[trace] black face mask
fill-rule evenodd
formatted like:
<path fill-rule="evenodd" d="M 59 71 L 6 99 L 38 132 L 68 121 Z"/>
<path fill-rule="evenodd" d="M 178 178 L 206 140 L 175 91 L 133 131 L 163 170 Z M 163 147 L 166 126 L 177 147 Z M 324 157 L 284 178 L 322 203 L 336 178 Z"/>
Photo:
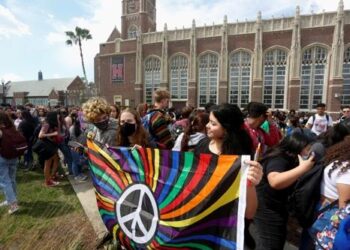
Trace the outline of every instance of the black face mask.
<path fill-rule="evenodd" d="M 136 130 L 136 124 L 127 123 L 123 123 L 125 124 L 121 125 L 121 134 L 126 137 L 130 136 L 134 134 Z"/>
<path fill-rule="evenodd" d="M 105 130 L 107 130 L 109 123 L 109 119 L 106 119 L 100 122 L 94 123 L 93 123 L 97 128 L 104 131 Z"/>

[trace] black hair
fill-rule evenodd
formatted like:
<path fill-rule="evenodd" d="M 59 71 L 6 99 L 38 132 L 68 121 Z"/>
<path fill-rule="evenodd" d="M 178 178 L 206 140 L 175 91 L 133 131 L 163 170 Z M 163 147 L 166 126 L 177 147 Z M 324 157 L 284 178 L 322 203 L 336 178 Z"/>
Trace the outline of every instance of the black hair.
<path fill-rule="evenodd" d="M 268 108 L 265 104 L 257 102 L 249 102 L 247 106 L 247 112 L 250 117 L 257 118 L 263 115 L 265 116 L 268 109 Z"/>
<path fill-rule="evenodd" d="M 223 141 L 221 153 L 224 154 L 235 154 L 239 155 L 246 154 L 252 155 L 252 141 L 248 134 L 244 128 L 244 118 L 243 114 L 237 105 L 225 103 L 226 104 L 216 105 L 212 106 L 210 110 L 215 117 L 219 122 L 226 132 Z"/>
<path fill-rule="evenodd" d="M 350 135 L 350 128 L 346 123 L 342 122 L 341 122 L 330 128 L 325 132 L 319 135 L 319 139 L 322 144 L 327 148 L 332 146 L 337 143 L 342 141 L 347 135 Z"/>
<path fill-rule="evenodd" d="M 286 137 L 278 144 L 271 148 L 267 151 L 265 156 L 262 160 L 262 163 L 271 158 L 274 158 L 278 156 L 281 156 L 287 159 L 292 162 L 296 162 L 298 160 L 298 156 L 301 152 L 311 141 L 309 137 L 306 133 L 301 132 L 297 130 L 297 131 Z"/>
<path fill-rule="evenodd" d="M 80 121 L 77 114 L 73 113 L 71 115 L 72 120 L 72 124 L 74 127 L 74 133 L 75 137 L 79 137 L 81 134 L 82 133 Z"/>
<path fill-rule="evenodd" d="M 51 111 L 47 113 L 46 118 L 47 119 L 45 119 L 47 123 L 48 123 L 50 128 L 58 128 L 58 113 L 55 111 Z"/>
<path fill-rule="evenodd" d="M 316 106 L 316 108 L 325 108 L 326 106 L 326 104 L 324 103 L 318 103 Z"/>
<path fill-rule="evenodd" d="M 30 123 L 35 124 L 36 122 L 35 120 L 28 110 L 25 109 L 21 111 L 21 115 L 23 119 L 24 120 Z"/>

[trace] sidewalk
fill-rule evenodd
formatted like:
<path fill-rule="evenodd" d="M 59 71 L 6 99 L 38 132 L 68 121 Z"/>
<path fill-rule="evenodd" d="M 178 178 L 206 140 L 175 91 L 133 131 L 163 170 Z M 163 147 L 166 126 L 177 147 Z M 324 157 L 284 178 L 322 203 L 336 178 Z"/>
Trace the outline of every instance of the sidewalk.
<path fill-rule="evenodd" d="M 102 240 L 108 233 L 108 232 L 100 216 L 97 205 L 95 195 L 94 189 L 90 178 L 85 182 L 81 182 L 75 181 L 73 177 L 69 176 L 68 178 L 74 190 L 75 191 L 80 202 L 97 236 L 97 241 Z"/>

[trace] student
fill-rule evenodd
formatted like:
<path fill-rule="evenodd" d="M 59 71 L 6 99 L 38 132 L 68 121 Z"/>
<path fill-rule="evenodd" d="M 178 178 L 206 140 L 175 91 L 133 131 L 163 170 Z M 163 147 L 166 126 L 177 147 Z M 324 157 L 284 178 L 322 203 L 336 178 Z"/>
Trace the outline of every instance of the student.
<path fill-rule="evenodd" d="M 283 249 L 286 240 L 288 216 L 287 203 L 288 194 L 292 191 L 292 187 L 298 178 L 311 169 L 314 164 L 313 160 L 313 156 L 308 157 L 309 144 L 311 141 L 307 134 L 300 131 L 296 131 L 290 135 L 286 137 L 276 146 L 268 150 L 261 161 L 264 169 L 264 174 L 261 183 L 257 186 L 257 190 L 259 203 L 257 212 L 254 218 L 254 223 L 257 230 L 257 250 L 279 250 Z M 306 156 L 306 161 L 301 157 Z"/>
<path fill-rule="evenodd" d="M 249 136 L 242 126 L 244 122 L 243 114 L 237 105 L 226 104 L 212 106 L 209 118 L 209 122 L 207 125 L 207 136 L 209 137 L 202 140 L 195 149 L 195 154 L 203 153 L 207 153 L 215 155 L 227 154 L 246 155 L 252 155 L 252 148 L 251 146 L 252 142 Z M 257 199 L 255 186 L 258 185 L 262 177 L 262 167 L 257 161 L 249 161 L 246 163 L 250 165 L 248 172 L 248 179 L 251 183 L 247 189 L 247 205 L 245 215 L 246 218 L 250 219 L 254 217 L 257 206 Z"/>
<path fill-rule="evenodd" d="M 110 107 L 105 99 L 100 97 L 91 97 L 87 102 L 83 104 L 83 111 L 86 121 L 92 123 L 93 126 L 87 129 L 88 135 L 98 142 L 102 144 L 107 144 L 110 146 L 115 146 L 116 138 L 117 125 L 117 120 L 109 117 L 110 111 Z"/>
<path fill-rule="evenodd" d="M 150 146 L 149 137 L 148 133 L 143 127 L 141 123 L 141 119 L 137 111 L 127 108 L 121 111 L 119 119 L 119 125 L 116 138 L 116 146 L 131 147 L 135 146 L 135 145 L 139 146 L 144 147 Z"/>
<path fill-rule="evenodd" d="M 56 112 L 48 112 L 45 120 L 42 125 L 38 138 L 41 139 L 46 139 L 50 141 L 50 143 L 54 144 L 54 145 L 58 146 L 57 139 L 59 132 L 58 133 L 59 128 L 58 113 Z M 56 151 L 50 158 L 46 159 L 45 160 L 44 167 L 44 171 L 45 183 L 46 187 L 51 187 L 56 186 L 60 183 L 54 180 L 56 175 L 56 174 L 58 167 L 58 162 L 59 156 L 58 158 L 57 148 Z"/>
<path fill-rule="evenodd" d="M 306 127 L 307 128 L 311 129 L 311 131 L 317 135 L 317 136 L 324 132 L 326 132 L 328 128 L 333 126 L 333 124 L 332 117 L 325 113 L 326 107 L 327 106 L 323 103 L 319 103 L 316 107 L 316 114 L 310 117 L 307 122 Z"/>
<path fill-rule="evenodd" d="M 142 123 L 144 127 L 150 135 L 152 142 L 157 145 L 158 148 L 165 149 L 171 149 L 173 146 L 173 142 L 171 134 L 168 127 L 169 123 L 169 120 L 165 111 L 167 107 L 168 109 L 170 98 L 170 93 L 166 90 L 159 89 L 154 92 L 154 108 L 147 112 L 147 114 L 142 118 Z"/>
<path fill-rule="evenodd" d="M 189 125 L 185 128 L 184 132 L 179 135 L 172 150 L 179 151 L 192 151 L 200 141 L 206 137 L 206 124 L 208 124 L 209 120 L 209 115 L 206 113 L 193 113 L 189 118 Z"/>
<path fill-rule="evenodd" d="M 8 214 L 14 214 L 19 208 L 17 201 L 16 184 L 16 174 L 17 168 L 18 158 L 9 159 L 5 158 L 0 154 L 0 187 L 3 191 L 7 200 L 0 202 L 0 207 L 9 206 Z M 3 130 L 16 130 L 13 122 L 10 118 L 8 114 L 3 111 L 0 111 L 0 141 L 4 133 Z"/>
<path fill-rule="evenodd" d="M 350 144 L 350 136 L 346 136 L 344 140 L 328 148 L 325 157 L 325 167 L 321 184 L 321 197 L 319 209 L 323 209 L 326 206 L 337 201 L 336 204 L 325 211 L 320 219 L 316 221 L 312 228 L 311 227 L 310 232 L 317 240 L 315 241 L 316 249 L 332 249 L 334 237 L 338 229 L 338 224 L 341 223 L 342 216 L 349 217 L 350 215 L 350 156 L 349 152 Z M 328 227 L 322 227 L 323 231 L 316 233 L 314 229 L 320 227 L 316 224 L 321 223 L 325 220 L 329 222 L 324 226 Z M 340 210 L 340 216 L 334 216 L 335 212 L 340 209 L 345 209 L 346 210 Z"/>

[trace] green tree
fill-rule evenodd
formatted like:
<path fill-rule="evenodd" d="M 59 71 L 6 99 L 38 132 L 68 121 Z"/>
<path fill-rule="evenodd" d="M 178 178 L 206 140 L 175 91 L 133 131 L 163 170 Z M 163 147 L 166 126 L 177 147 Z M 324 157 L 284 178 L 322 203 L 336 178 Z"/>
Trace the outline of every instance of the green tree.
<path fill-rule="evenodd" d="M 80 45 L 79 46 L 81 59 L 84 77 L 86 83 L 88 82 L 87 78 L 86 73 L 83 55 L 82 46 L 82 41 L 92 39 L 92 37 L 89 30 L 88 29 L 84 29 L 77 26 L 75 29 L 75 32 L 71 31 L 67 31 L 65 32 L 68 38 L 69 38 L 66 42 L 66 44 L 70 46 L 74 44 L 72 43 Z"/>

